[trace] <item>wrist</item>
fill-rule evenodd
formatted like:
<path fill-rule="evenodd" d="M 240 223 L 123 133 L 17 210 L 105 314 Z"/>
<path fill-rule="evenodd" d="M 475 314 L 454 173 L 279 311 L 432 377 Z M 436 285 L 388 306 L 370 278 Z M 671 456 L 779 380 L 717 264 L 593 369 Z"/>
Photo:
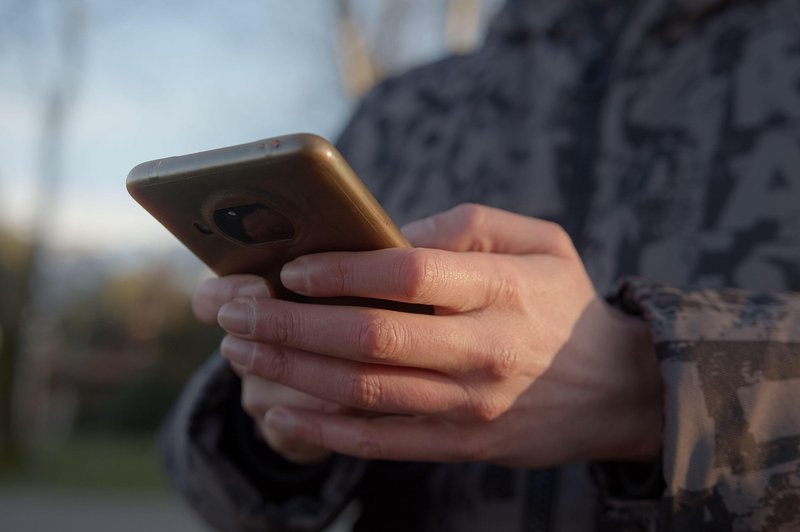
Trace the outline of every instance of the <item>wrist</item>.
<path fill-rule="evenodd" d="M 609 355 L 613 361 L 614 377 L 609 396 L 609 408 L 617 414 L 613 416 L 614 430 L 609 432 L 612 436 L 600 459 L 647 462 L 657 459 L 661 453 L 663 424 L 663 382 L 659 371 L 658 362 L 649 328 L 643 319 L 629 315 L 609 305 L 605 305 L 607 312 L 610 351 Z M 607 413 L 602 419 L 610 419 Z"/>

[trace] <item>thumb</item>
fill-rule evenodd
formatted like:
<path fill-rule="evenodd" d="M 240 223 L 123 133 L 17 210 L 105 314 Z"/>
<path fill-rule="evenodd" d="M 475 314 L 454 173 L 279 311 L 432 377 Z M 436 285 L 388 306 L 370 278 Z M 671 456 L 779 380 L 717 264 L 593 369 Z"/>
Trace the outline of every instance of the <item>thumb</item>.
<path fill-rule="evenodd" d="M 284 434 L 280 431 L 274 428 L 270 420 L 279 411 L 286 412 L 282 407 L 274 407 L 265 414 L 264 419 L 258 423 L 261 434 L 269 447 L 284 459 L 299 465 L 317 463 L 323 461 L 331 455 L 331 451 L 318 446 L 296 440 Z"/>
<path fill-rule="evenodd" d="M 559 225 L 545 220 L 524 216 L 500 209 L 474 204 L 461 204 L 449 210 L 409 223 L 401 229 L 413 246 L 432 248 L 461 252 L 472 251 L 513 254 L 550 254 L 562 256 L 574 256 L 576 252 L 570 238 Z"/>

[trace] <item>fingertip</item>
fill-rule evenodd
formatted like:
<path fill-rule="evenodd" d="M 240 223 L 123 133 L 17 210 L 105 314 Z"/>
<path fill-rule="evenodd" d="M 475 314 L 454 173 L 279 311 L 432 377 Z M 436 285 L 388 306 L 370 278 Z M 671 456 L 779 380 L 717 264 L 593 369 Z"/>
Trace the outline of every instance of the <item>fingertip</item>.
<path fill-rule="evenodd" d="M 214 277 L 203 280 L 192 293 L 191 302 L 191 307 L 194 314 L 197 319 L 205 324 L 212 325 L 216 324 L 217 305 L 213 303 L 214 298 L 213 296 L 218 290 L 219 278 Z"/>
<path fill-rule="evenodd" d="M 248 276 L 242 279 L 242 283 L 238 285 L 236 292 L 236 297 L 270 298 L 275 296 L 273 287 L 263 278 L 256 276 Z"/>
<path fill-rule="evenodd" d="M 290 290 L 297 292 L 302 292 L 306 289 L 307 267 L 304 261 L 300 258 L 286 263 L 282 268 L 280 274 L 280 279 L 284 286 Z"/>
<path fill-rule="evenodd" d="M 274 292 L 267 281 L 262 277 L 251 274 L 233 274 L 216 278 L 216 283 L 209 283 L 209 290 L 213 291 L 213 297 L 221 301 L 228 301 L 240 297 L 252 297 L 259 298 L 272 297 Z"/>
<path fill-rule="evenodd" d="M 299 425 L 293 414 L 287 409 L 280 406 L 276 406 L 267 411 L 260 426 L 262 434 L 270 447 L 288 461 L 301 465 L 305 465 L 323 462 L 331 456 L 332 452 L 315 441 L 309 441 L 301 436 L 298 429 Z"/>
<path fill-rule="evenodd" d="M 264 416 L 264 420 L 268 427 L 283 433 L 292 433 L 297 426 L 297 417 L 289 410 L 281 406 L 275 406 L 267 411 Z"/>
<path fill-rule="evenodd" d="M 224 337 L 220 345 L 220 352 L 225 358 L 241 367 L 245 368 L 245 372 L 249 372 L 253 366 L 254 348 L 254 344 L 248 341 L 236 337 L 229 334 Z"/>
<path fill-rule="evenodd" d="M 201 282 L 192 294 L 191 303 L 193 312 L 200 322 L 212 325 L 217 324 L 217 314 L 220 308 L 226 303 L 237 298 L 271 298 L 275 296 L 274 290 L 265 279 L 255 275 L 228 275 L 230 276 L 208 278 Z"/>

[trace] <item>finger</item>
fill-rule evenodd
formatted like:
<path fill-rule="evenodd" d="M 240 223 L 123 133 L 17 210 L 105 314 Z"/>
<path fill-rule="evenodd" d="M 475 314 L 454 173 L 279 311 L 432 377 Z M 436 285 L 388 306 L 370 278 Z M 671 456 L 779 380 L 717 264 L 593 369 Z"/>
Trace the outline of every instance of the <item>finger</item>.
<path fill-rule="evenodd" d="M 351 296 L 374 298 L 436 306 L 462 312 L 481 308 L 497 300 L 498 294 L 507 294 L 515 285 L 513 257 L 481 253 L 460 253 L 431 249 L 408 249 L 395 248 L 367 252 L 347 253 L 325 253 L 303 256 L 285 265 L 281 272 L 281 280 L 287 288 L 304 295 L 320 297 Z"/>
<path fill-rule="evenodd" d="M 422 368 L 453 375 L 479 370 L 498 376 L 505 376 L 513 367 L 515 360 L 513 345 L 507 338 L 497 338 L 490 334 L 476 334 L 475 319 L 483 319 L 484 328 L 492 329 L 489 316 L 431 316 L 359 307 L 301 304 L 274 299 L 268 300 L 237 299 L 220 308 L 219 323 L 229 333 L 244 339 L 361 362 Z"/>
<path fill-rule="evenodd" d="M 413 416 L 383 416 L 366 419 L 353 416 L 332 415 L 305 410 L 285 408 L 273 408 L 265 418 L 266 423 L 274 429 L 296 440 L 344 454 L 372 460 L 395 460 L 453 462 L 480 461 L 487 458 L 486 447 L 480 436 L 455 424 L 436 418 Z"/>
<path fill-rule="evenodd" d="M 556 224 L 545 220 L 529 217 L 490 207 L 473 204 L 462 204 L 447 211 L 410 223 L 401 229 L 414 247 L 435 248 L 453 251 L 476 251 L 509 254 L 553 254 L 559 256 L 573 255 L 575 251 L 570 239 L 562 228 Z"/>
<path fill-rule="evenodd" d="M 342 410 L 340 406 L 288 387 L 279 383 L 268 381 L 258 376 L 247 373 L 247 368 L 241 365 L 245 373 L 242 379 L 241 403 L 244 410 L 254 419 L 260 419 L 271 408 L 277 405 L 292 406 L 308 409 L 318 410 L 333 413 Z"/>
<path fill-rule="evenodd" d="M 285 459 L 296 464 L 310 464 L 322 462 L 331 455 L 331 451 L 322 447 L 300 440 L 289 437 L 280 430 L 269 424 L 263 418 L 258 420 L 256 424 L 263 438 L 271 449 Z"/>
<path fill-rule="evenodd" d="M 242 365 L 229 360 L 229 365 L 233 371 L 240 379 L 245 377 L 247 374 L 247 368 Z"/>
<path fill-rule="evenodd" d="M 195 315 L 200 321 L 209 324 L 216 324 L 219 308 L 226 302 L 239 297 L 257 297 L 262 298 L 271 297 L 271 292 L 266 282 L 263 278 L 253 275 L 231 275 L 222 277 L 205 279 L 194 292 L 192 298 L 192 308 Z"/>
<path fill-rule="evenodd" d="M 426 370 L 371 364 L 363 364 L 315 354 L 290 348 L 284 348 L 251 342 L 228 336 L 223 340 L 221 351 L 227 357 L 245 365 L 250 373 L 331 402 L 371 412 L 411 414 L 432 414 L 452 416 L 473 415 L 482 406 L 471 397 L 469 391 L 444 375 Z"/>

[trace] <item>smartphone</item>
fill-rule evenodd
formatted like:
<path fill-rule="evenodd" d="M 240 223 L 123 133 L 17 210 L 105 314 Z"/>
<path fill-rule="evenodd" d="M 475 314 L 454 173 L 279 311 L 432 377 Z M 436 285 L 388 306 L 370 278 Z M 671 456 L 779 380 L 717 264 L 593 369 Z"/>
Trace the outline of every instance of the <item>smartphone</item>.
<path fill-rule="evenodd" d="M 293 134 L 215 150 L 145 162 L 133 168 L 127 178 L 127 188 L 132 197 L 218 275 L 241 273 L 256 274 L 268 280 L 280 298 L 298 301 L 310 300 L 286 289 L 280 282 L 279 273 L 284 264 L 301 255 L 331 251 L 363 251 L 394 247 L 409 247 L 409 243 L 378 202 L 334 146 L 325 139 L 313 134 Z M 324 302 L 367 305 L 425 312 L 421 307 L 373 300 L 330 298 Z"/>

